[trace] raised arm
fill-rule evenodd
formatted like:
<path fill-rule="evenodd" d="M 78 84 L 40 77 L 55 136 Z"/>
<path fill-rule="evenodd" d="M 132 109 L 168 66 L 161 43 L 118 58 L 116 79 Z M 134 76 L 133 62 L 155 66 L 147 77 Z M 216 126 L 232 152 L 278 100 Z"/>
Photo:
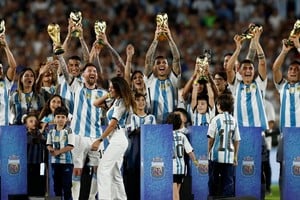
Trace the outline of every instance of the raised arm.
<path fill-rule="evenodd" d="M 241 50 L 242 46 L 242 37 L 240 35 L 236 35 L 235 34 L 234 39 L 236 46 L 236 48 L 233 54 L 230 58 L 227 64 L 227 66 L 226 70 L 228 83 L 232 84 L 234 82 L 235 76 L 235 64 L 237 60 Z"/>
<path fill-rule="evenodd" d="M 161 30 L 158 26 L 156 29 L 154 38 L 148 50 L 147 51 L 145 59 L 145 66 L 144 73 L 147 77 L 152 72 L 152 68 L 154 64 L 155 58 L 155 54 L 158 43 L 158 38 Z"/>
<path fill-rule="evenodd" d="M 172 68 L 174 72 L 176 75 L 180 75 L 181 73 L 180 56 L 180 54 L 171 34 L 171 32 L 168 26 L 167 28 L 166 26 L 165 31 L 167 34 L 168 41 L 172 54 L 173 59 L 172 64 Z"/>
<path fill-rule="evenodd" d="M 1 46 L 4 50 L 7 58 L 7 60 L 9 67 L 7 71 L 7 76 L 6 74 L 7 78 L 11 81 L 14 80 L 14 77 L 16 73 L 16 69 L 17 65 L 14 57 L 7 43 L 5 35 L 1 35 L 3 36 L 0 36 L 0 42 Z"/>
<path fill-rule="evenodd" d="M 94 63 L 95 65 L 99 69 L 97 69 L 100 73 L 102 76 L 103 72 L 103 68 L 101 64 L 99 56 L 101 51 L 103 47 L 103 46 L 98 43 L 98 40 L 96 40 L 93 44 L 93 46 L 89 55 L 89 62 Z"/>
<path fill-rule="evenodd" d="M 121 69 L 122 72 L 124 72 L 125 66 L 124 62 L 120 55 L 119 54 L 112 46 L 109 42 L 105 33 L 101 33 L 100 36 L 103 41 L 105 46 L 109 49 L 110 53 L 110 54 L 115 65 L 117 65 L 118 68 Z"/>
<path fill-rule="evenodd" d="M 190 92 L 191 92 L 193 85 L 194 81 L 195 83 L 197 82 L 197 78 L 198 78 L 200 77 L 196 75 L 200 75 L 199 74 L 198 68 L 195 63 L 195 67 L 194 72 L 192 76 L 187 82 L 184 87 L 182 93 L 182 97 L 185 102 L 188 98 Z"/>
<path fill-rule="evenodd" d="M 273 78 L 275 83 L 279 83 L 282 79 L 283 78 L 282 74 L 281 69 L 280 69 L 288 53 L 293 47 L 288 45 L 287 47 L 286 43 L 287 41 L 288 40 L 284 39 L 282 41 L 282 49 L 280 53 L 273 64 L 272 70 L 273 72 Z"/>
<path fill-rule="evenodd" d="M 264 80 L 267 78 L 267 68 L 265 55 L 263 50 L 259 41 L 261 35 L 263 31 L 262 27 L 260 28 L 256 27 L 254 30 L 254 37 L 253 39 L 255 43 L 257 55 L 258 57 L 258 72 L 263 81 Z"/>
<path fill-rule="evenodd" d="M 63 56 L 61 55 L 63 54 L 57 56 L 60 64 L 60 68 L 61 72 L 63 75 L 65 79 L 68 84 L 71 84 L 73 80 L 74 79 L 72 75 L 69 74 L 67 69 L 67 65 Z"/>
<path fill-rule="evenodd" d="M 80 42 L 82 50 L 83 58 L 84 63 L 87 63 L 89 60 L 89 50 L 87 45 L 84 39 L 83 35 L 83 31 L 82 24 L 76 25 L 74 23 L 71 19 L 69 19 L 68 24 L 68 32 L 66 37 L 62 46 L 65 51 L 65 57 L 66 57 L 70 56 L 69 51 L 70 53 L 70 43 L 72 39 L 72 35 L 71 33 L 75 30 L 77 30 L 79 32 L 79 36 L 78 38 Z"/>
<path fill-rule="evenodd" d="M 131 72 L 132 58 L 134 54 L 134 50 L 135 50 L 133 45 L 132 44 L 128 44 L 126 48 L 126 55 L 127 53 L 126 61 L 125 70 L 124 77 L 128 84 L 131 85 L 131 80 L 130 76 Z"/>

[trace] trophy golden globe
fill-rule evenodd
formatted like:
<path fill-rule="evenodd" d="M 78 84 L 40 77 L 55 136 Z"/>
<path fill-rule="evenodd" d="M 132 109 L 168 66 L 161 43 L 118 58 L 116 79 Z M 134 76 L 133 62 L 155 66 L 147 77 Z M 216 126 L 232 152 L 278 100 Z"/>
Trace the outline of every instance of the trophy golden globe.
<path fill-rule="evenodd" d="M 48 33 L 53 43 L 54 49 L 54 54 L 57 55 L 64 53 L 64 49 L 62 47 L 60 37 L 60 28 L 58 24 L 52 24 L 54 23 L 50 24 L 49 24 L 47 28 Z"/>
<path fill-rule="evenodd" d="M 102 45 L 104 45 L 104 44 L 103 40 L 99 38 L 101 34 L 105 33 L 106 29 L 106 22 L 104 21 L 96 21 L 94 25 L 94 30 L 96 35 L 98 39 L 98 43 Z"/>
<path fill-rule="evenodd" d="M 168 26 L 168 15 L 165 13 L 161 13 L 163 14 L 157 14 L 156 17 L 156 21 L 157 27 L 161 27 L 164 28 Z M 167 38 L 167 37 L 166 33 L 162 33 L 158 36 L 158 40 L 161 41 L 166 40 Z"/>
<path fill-rule="evenodd" d="M 296 35 L 300 33 L 300 20 L 298 19 L 294 24 L 294 26 L 291 32 L 290 31 L 290 36 Z M 287 46 L 294 46 L 293 41 L 292 41 L 289 39 L 288 39 L 285 44 Z"/>
<path fill-rule="evenodd" d="M 196 67 L 199 74 L 199 80 L 206 80 L 207 82 L 208 78 L 207 76 L 208 70 L 209 62 L 207 57 L 205 56 L 200 56 L 196 58 Z"/>
<path fill-rule="evenodd" d="M 241 36 L 243 40 L 246 39 L 252 39 L 254 36 L 254 32 L 255 28 L 263 29 L 262 28 L 262 26 L 255 24 L 251 24 L 241 35 Z"/>
<path fill-rule="evenodd" d="M 78 27 L 81 25 L 82 17 L 82 15 L 80 11 L 73 11 L 69 14 L 71 15 L 69 16 L 71 20 L 75 27 L 75 31 L 74 29 L 71 34 L 72 34 L 73 37 L 79 37 L 81 33 L 80 32 L 77 28 Z"/>

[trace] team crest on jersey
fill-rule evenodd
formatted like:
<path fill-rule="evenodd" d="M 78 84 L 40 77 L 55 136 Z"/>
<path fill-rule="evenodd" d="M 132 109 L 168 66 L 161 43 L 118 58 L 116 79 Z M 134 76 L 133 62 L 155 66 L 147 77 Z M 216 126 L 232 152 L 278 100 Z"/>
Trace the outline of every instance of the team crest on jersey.
<path fill-rule="evenodd" d="M 199 166 L 198 165 L 198 170 L 200 174 L 200 175 L 204 176 L 208 174 L 208 157 L 205 155 L 201 155 L 198 160 Z"/>
<path fill-rule="evenodd" d="M 2 82 L 0 82 L 0 88 L 4 88 L 4 83 Z"/>
<path fill-rule="evenodd" d="M 8 173 L 14 175 L 19 173 L 20 171 L 20 160 L 19 156 L 13 155 L 11 155 L 10 157 L 9 155 L 7 169 L 8 169 Z"/>
<path fill-rule="evenodd" d="M 245 157 L 244 156 L 242 163 L 242 174 L 246 176 L 250 176 L 254 175 L 255 171 L 255 168 L 254 161 L 253 157 L 249 156 Z"/>
<path fill-rule="evenodd" d="M 300 156 L 298 156 L 294 158 L 292 166 L 292 174 L 295 176 L 300 176 Z"/>
<path fill-rule="evenodd" d="M 151 168 L 151 176 L 155 178 L 160 178 L 164 177 L 165 169 L 163 159 L 159 157 L 156 157 L 152 159 Z"/>

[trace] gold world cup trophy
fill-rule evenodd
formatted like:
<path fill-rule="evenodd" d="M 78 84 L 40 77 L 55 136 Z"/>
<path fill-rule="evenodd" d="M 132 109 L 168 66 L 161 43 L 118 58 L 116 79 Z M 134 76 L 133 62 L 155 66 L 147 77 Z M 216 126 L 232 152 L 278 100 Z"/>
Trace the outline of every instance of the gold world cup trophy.
<path fill-rule="evenodd" d="M 168 15 L 165 13 L 161 13 L 163 14 L 157 14 L 156 19 L 156 23 L 158 27 L 164 28 L 168 26 Z M 167 39 L 167 37 L 166 33 L 161 33 L 158 38 L 159 41 L 163 41 Z"/>
<path fill-rule="evenodd" d="M 80 11 L 73 11 L 69 14 L 71 15 L 69 16 L 71 20 L 75 27 L 75 31 L 74 29 L 71 34 L 72 34 L 73 37 L 79 37 L 81 33 L 80 32 L 77 28 L 78 27 L 81 25 L 82 17 L 82 15 Z"/>
<path fill-rule="evenodd" d="M 257 28 L 261 29 L 262 27 L 262 26 L 255 24 L 251 24 L 241 35 L 241 36 L 243 40 L 248 39 L 252 39 L 254 36 L 254 32 L 255 28 L 259 27 Z"/>
<path fill-rule="evenodd" d="M 300 33 L 300 20 L 298 19 L 294 24 L 294 26 L 291 32 L 290 31 L 290 36 L 296 35 Z M 294 46 L 293 41 L 292 41 L 289 39 L 288 39 L 285 44 L 287 46 Z"/>
<path fill-rule="evenodd" d="M 58 24 L 52 24 L 54 23 L 50 24 L 49 24 L 47 28 L 48 33 L 53 43 L 54 49 L 54 53 L 55 55 L 59 55 L 63 53 L 64 53 L 64 49 L 62 47 L 60 37 L 60 28 Z"/>
<path fill-rule="evenodd" d="M 5 23 L 4 19 L 1 19 L 0 24 L 0 36 L 3 36 L 5 33 Z M 0 45 L 4 45 L 1 41 Z"/>
<path fill-rule="evenodd" d="M 196 64 L 197 70 L 199 74 L 199 80 L 206 80 L 207 82 L 208 78 L 207 75 L 208 71 L 209 61 L 207 56 L 202 55 L 202 56 L 197 57 L 196 60 Z"/>
<path fill-rule="evenodd" d="M 98 37 L 98 42 L 100 45 L 104 45 L 104 44 L 103 40 L 99 38 L 101 34 L 105 33 L 106 29 L 107 26 L 105 21 L 96 21 L 94 25 L 94 29 L 97 39 Z"/>

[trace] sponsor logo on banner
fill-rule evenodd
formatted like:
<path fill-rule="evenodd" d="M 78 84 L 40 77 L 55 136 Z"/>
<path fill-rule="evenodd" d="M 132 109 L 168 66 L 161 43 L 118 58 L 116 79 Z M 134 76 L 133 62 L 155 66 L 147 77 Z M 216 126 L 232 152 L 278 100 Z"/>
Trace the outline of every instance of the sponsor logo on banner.
<path fill-rule="evenodd" d="M 242 163 L 242 174 L 246 176 L 253 176 L 255 171 L 255 168 L 254 161 L 253 157 L 249 156 L 245 157 L 244 156 Z"/>
<path fill-rule="evenodd" d="M 156 157 L 152 159 L 151 168 L 151 176 L 155 178 L 160 178 L 164 177 L 165 170 L 164 165 L 163 159 L 159 157 Z"/>
<path fill-rule="evenodd" d="M 292 166 L 292 174 L 295 176 L 300 176 L 300 156 L 298 156 L 294 158 Z"/>
<path fill-rule="evenodd" d="M 205 176 L 208 174 L 208 157 L 205 155 L 201 155 L 198 160 L 199 165 L 198 170 L 200 174 L 200 175 Z"/>
<path fill-rule="evenodd" d="M 8 162 L 8 166 L 7 164 L 8 172 L 8 173 L 14 175 L 19 173 L 20 171 L 20 160 L 19 156 L 15 155 L 11 155 L 10 157 L 9 155 Z"/>

